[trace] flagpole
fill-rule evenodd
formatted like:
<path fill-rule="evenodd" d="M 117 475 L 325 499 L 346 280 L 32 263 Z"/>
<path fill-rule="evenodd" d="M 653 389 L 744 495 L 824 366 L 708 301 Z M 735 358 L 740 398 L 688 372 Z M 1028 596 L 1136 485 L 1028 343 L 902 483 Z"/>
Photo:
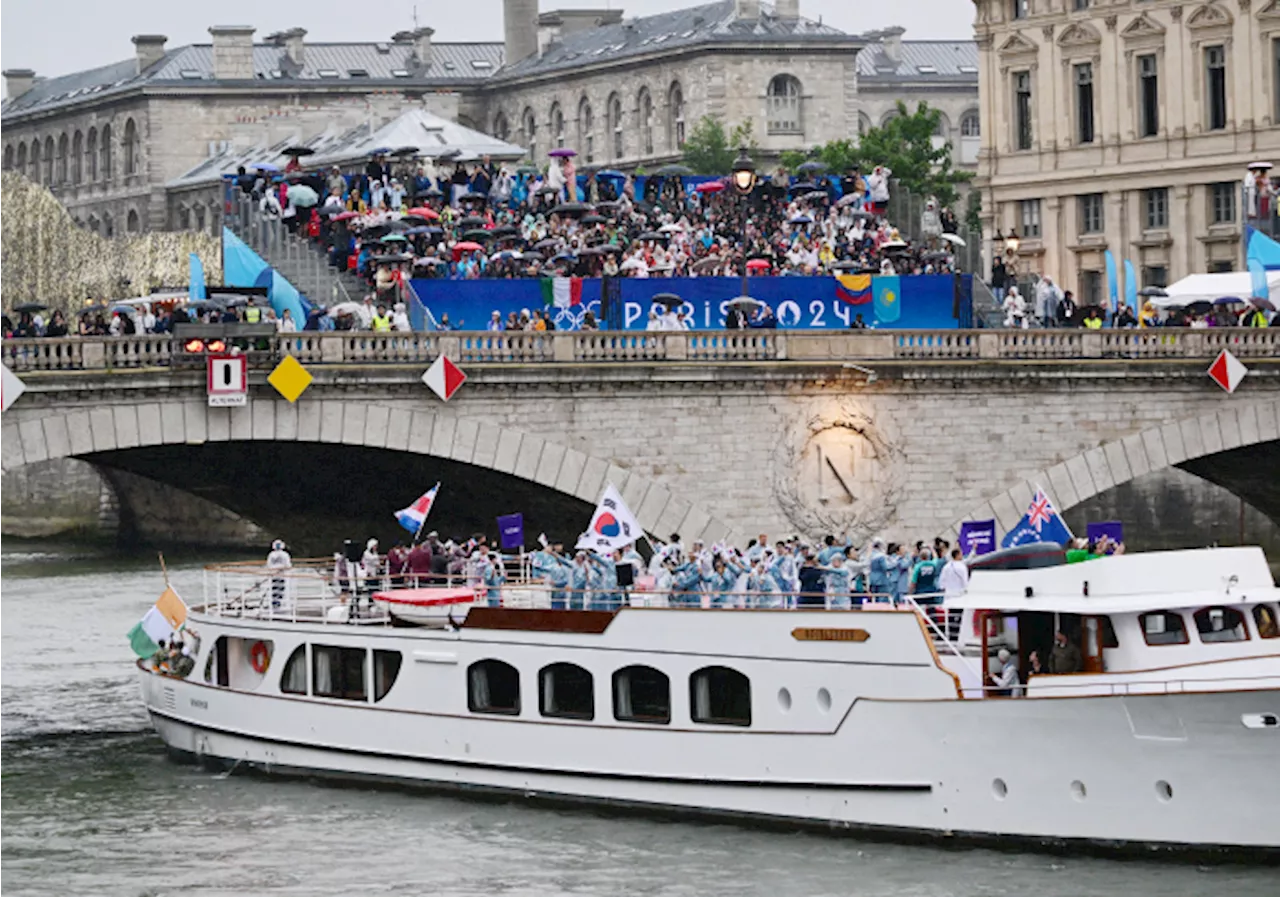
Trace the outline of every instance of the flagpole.
<path fill-rule="evenodd" d="M 166 588 L 170 588 L 170 583 L 164 558 L 163 553 L 158 551 L 158 558 Z"/>
<path fill-rule="evenodd" d="M 430 507 L 428 507 L 427 512 L 418 526 L 412 541 L 411 546 L 415 546 L 420 537 L 421 531 L 424 526 L 431 509 L 434 505 L 435 501 L 434 496 Z M 433 488 L 438 497 L 438 489 L 441 484 L 439 480 Z"/>

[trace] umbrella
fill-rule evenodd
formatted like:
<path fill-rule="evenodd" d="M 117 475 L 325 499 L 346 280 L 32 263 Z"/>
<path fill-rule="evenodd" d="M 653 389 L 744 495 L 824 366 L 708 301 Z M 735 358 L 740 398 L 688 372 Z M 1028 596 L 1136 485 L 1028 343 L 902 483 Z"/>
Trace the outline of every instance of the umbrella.
<path fill-rule="evenodd" d="M 538 176 L 541 172 L 537 167 L 529 165 L 522 165 L 516 169 L 516 175 L 533 176 Z"/>
<path fill-rule="evenodd" d="M 625 179 L 626 175 L 620 171 L 612 169 L 602 169 L 594 173 L 596 178 L 608 178 Z"/>
<path fill-rule="evenodd" d="M 551 258 L 552 263 L 568 261 L 573 261 L 576 257 L 571 253 L 567 252 L 563 252 Z"/>
<path fill-rule="evenodd" d="M 682 176 L 694 174 L 693 170 L 687 166 L 678 163 L 664 165 L 658 168 L 653 174 L 664 177 L 669 176 Z"/>
<path fill-rule="evenodd" d="M 369 151 L 369 156 L 372 157 L 382 156 L 391 152 L 390 148 L 386 147 L 379 147 Z"/>
<path fill-rule="evenodd" d="M 461 237 L 465 240 L 478 242 L 487 241 L 494 238 L 490 231 L 482 229 L 473 229 L 462 232 Z"/>
<path fill-rule="evenodd" d="M 345 302 L 336 304 L 327 310 L 327 315 L 334 318 L 344 315 L 353 315 L 360 314 L 362 310 L 362 306 L 358 303 L 354 302 Z"/>
<path fill-rule="evenodd" d="M 904 251 L 907 247 L 907 243 L 901 240 L 890 240 L 881 244 L 881 249 L 888 251 Z"/>
<path fill-rule="evenodd" d="M 746 266 L 748 270 L 767 270 L 771 267 L 770 262 L 764 259 L 756 258 L 747 262 Z"/>
<path fill-rule="evenodd" d="M 702 273 L 713 269 L 722 264 L 724 260 L 717 256 L 712 256 L 696 262 L 693 266 L 693 270 L 698 273 Z"/>
<path fill-rule="evenodd" d="M 604 251 L 602 247 L 590 246 L 581 249 L 577 252 L 579 256 L 596 256 L 603 255 Z"/>
<path fill-rule="evenodd" d="M 591 225 L 606 223 L 607 219 L 603 216 L 592 213 L 593 214 L 584 215 L 580 220 L 582 224 Z"/>
<path fill-rule="evenodd" d="M 504 250 L 495 253 L 489 258 L 492 261 L 517 260 L 522 258 L 523 254 L 516 250 Z"/>
<path fill-rule="evenodd" d="M 48 306 L 44 304 L 33 302 L 28 302 L 13 306 L 13 311 L 17 313 L 33 313 L 45 310 Z"/>
<path fill-rule="evenodd" d="M 287 147 L 281 151 L 281 155 L 296 158 L 315 154 L 315 150 L 309 147 L 297 145 Z"/>
<path fill-rule="evenodd" d="M 844 271 L 858 269 L 862 268 L 859 262 L 851 260 L 839 260 L 829 264 L 829 267 L 835 270 L 840 270 Z"/>
<path fill-rule="evenodd" d="M 424 218 L 430 220 L 437 220 L 439 217 L 439 213 L 428 207 L 419 206 L 411 208 L 407 211 L 406 215 L 410 215 Z"/>
<path fill-rule="evenodd" d="M 827 200 L 831 197 L 824 191 L 820 190 L 815 190 L 804 194 L 799 198 L 806 200 Z"/>
<path fill-rule="evenodd" d="M 318 202 L 318 196 L 315 190 L 304 184 L 295 184 L 287 187 L 287 198 L 294 206 L 305 208 L 316 206 Z"/>
<path fill-rule="evenodd" d="M 677 223 L 671 223 L 663 225 L 658 229 L 660 233 L 668 234 L 681 232 L 683 231 L 683 227 Z"/>
<path fill-rule="evenodd" d="M 556 205 L 551 211 L 552 214 L 567 215 L 580 215 L 592 211 L 591 206 L 578 202 L 567 202 Z"/>
<path fill-rule="evenodd" d="M 744 313 L 748 313 L 764 307 L 765 303 L 747 296 L 742 296 L 728 303 L 728 307 L 736 309 Z"/>
<path fill-rule="evenodd" d="M 651 301 L 655 304 L 660 304 L 670 309 L 678 308 L 684 304 L 684 300 L 676 294 L 668 292 L 661 292 L 653 295 Z"/>
<path fill-rule="evenodd" d="M 1276 311 L 1276 306 L 1270 299 L 1262 297 L 1253 297 L 1249 299 L 1250 303 L 1259 308 L 1272 312 Z"/>
<path fill-rule="evenodd" d="M 82 314 L 95 314 L 107 311 L 107 306 L 100 303 L 96 303 L 85 306 L 77 313 Z M 208 301 L 206 300 L 193 300 L 196 301 Z M 188 304 L 192 304 L 192 302 L 188 302 Z"/>
<path fill-rule="evenodd" d="M 861 220 L 874 220 L 875 216 L 874 213 L 863 211 L 856 211 L 852 213 L 851 217 Z"/>
<path fill-rule="evenodd" d="M 668 239 L 667 235 L 665 234 L 653 231 L 648 231 L 640 234 L 635 237 L 635 241 L 664 241 Z"/>
<path fill-rule="evenodd" d="M 576 151 L 565 147 L 559 147 L 548 152 L 548 156 L 553 157 L 558 157 L 562 158 L 573 157 L 577 155 Z"/>
<path fill-rule="evenodd" d="M 616 211 L 620 208 L 621 204 L 619 201 L 604 201 L 596 204 L 597 211 L 606 211 L 611 212 Z"/>
<path fill-rule="evenodd" d="M 555 196 L 560 193 L 560 189 L 547 185 L 545 185 L 536 191 L 536 195 L 548 195 Z"/>
<path fill-rule="evenodd" d="M 813 220 L 811 216 L 803 214 L 790 218 L 790 223 L 795 224 L 810 224 Z"/>
<path fill-rule="evenodd" d="M 808 174 L 825 172 L 827 169 L 827 165 L 819 161 L 808 161 L 798 166 L 796 170 L 798 172 Z"/>
<path fill-rule="evenodd" d="M 455 149 L 449 149 L 437 155 L 435 159 L 442 161 L 453 161 L 462 155 L 461 150 Z"/>
<path fill-rule="evenodd" d="M 837 207 L 843 208 L 853 204 L 862 198 L 862 194 L 850 193 L 841 197 L 836 203 Z"/>
<path fill-rule="evenodd" d="M 550 251 L 558 249 L 560 244 L 558 239 L 551 238 L 544 239 L 534 244 L 534 249 L 545 251 Z"/>
<path fill-rule="evenodd" d="M 944 260 L 950 257 L 950 253 L 943 251 L 936 251 L 923 254 L 921 258 L 926 261 L 937 261 Z"/>
<path fill-rule="evenodd" d="M 522 253 L 523 260 L 528 261 L 541 261 L 544 257 L 542 253 L 534 250 L 527 250 Z"/>
<path fill-rule="evenodd" d="M 380 242 L 384 243 L 399 242 L 407 242 L 407 238 L 401 233 L 391 233 L 381 238 Z"/>
<path fill-rule="evenodd" d="M 455 253 L 475 251 L 482 251 L 483 247 L 477 243 L 469 241 L 463 241 L 456 244 L 452 247 Z"/>
<path fill-rule="evenodd" d="M 416 192 L 414 195 L 416 197 L 435 198 L 443 196 L 443 192 L 438 188 L 433 186 L 423 191 Z"/>
<path fill-rule="evenodd" d="M 1184 311 L 1193 314 L 1204 314 L 1212 309 L 1212 303 L 1206 300 L 1197 300 L 1185 306 Z"/>
<path fill-rule="evenodd" d="M 512 225 L 501 225 L 491 229 L 489 233 L 495 236 L 500 236 L 519 235 L 519 229 Z"/>
<path fill-rule="evenodd" d="M 1268 161 L 1254 161 L 1247 166 L 1248 170 L 1269 170 L 1274 166 Z"/>
<path fill-rule="evenodd" d="M 624 260 L 619 267 L 620 270 L 630 270 L 638 268 L 645 267 L 645 262 L 640 259 L 632 257 Z"/>
<path fill-rule="evenodd" d="M 404 158 L 415 156 L 420 152 L 419 148 L 415 146 L 403 146 L 393 151 L 391 155 L 395 157 Z"/>
<path fill-rule="evenodd" d="M 360 213 L 352 211 L 343 211 L 331 216 L 330 221 L 347 221 L 360 217 Z"/>
<path fill-rule="evenodd" d="M 279 166 L 268 162 L 262 162 L 253 166 L 257 171 L 276 172 L 280 171 Z"/>
<path fill-rule="evenodd" d="M 817 189 L 817 185 L 810 181 L 800 181 L 790 186 L 789 190 L 794 193 L 810 192 Z"/>
<path fill-rule="evenodd" d="M 1168 293 L 1164 288 L 1157 286 L 1147 286 L 1137 291 L 1137 295 L 1145 297 L 1167 297 Z"/>
<path fill-rule="evenodd" d="M 439 232 L 441 229 L 425 226 L 421 226 L 411 228 L 403 232 L 404 235 L 409 236 L 413 236 L 424 235 L 433 232 Z"/>
<path fill-rule="evenodd" d="M 709 181 L 698 184 L 694 188 L 695 192 L 702 193 L 716 193 L 725 189 L 725 184 L 720 181 Z"/>
<path fill-rule="evenodd" d="M 482 203 L 487 202 L 488 198 L 486 194 L 475 192 L 467 192 L 459 195 L 456 199 L 460 202 L 478 202 Z"/>
<path fill-rule="evenodd" d="M 615 254 L 622 251 L 622 247 L 615 244 L 607 243 L 605 244 L 601 244 L 598 248 L 602 253 L 609 254 Z"/>
<path fill-rule="evenodd" d="M 396 264 L 412 260 L 413 256 L 406 253 L 393 253 L 374 256 L 371 256 L 371 261 L 377 264 Z"/>
<path fill-rule="evenodd" d="M 956 246 L 963 247 L 967 245 L 964 239 L 955 234 L 949 233 L 943 233 L 939 239 Z"/>
<path fill-rule="evenodd" d="M 470 228 L 481 227 L 487 223 L 485 218 L 478 216 L 467 216 L 462 218 L 457 222 L 458 226 L 465 228 Z"/>
<path fill-rule="evenodd" d="M 1212 305 L 1217 306 L 1235 304 L 1244 304 L 1245 300 L 1239 297 L 1233 296 L 1224 296 L 1213 300 Z"/>

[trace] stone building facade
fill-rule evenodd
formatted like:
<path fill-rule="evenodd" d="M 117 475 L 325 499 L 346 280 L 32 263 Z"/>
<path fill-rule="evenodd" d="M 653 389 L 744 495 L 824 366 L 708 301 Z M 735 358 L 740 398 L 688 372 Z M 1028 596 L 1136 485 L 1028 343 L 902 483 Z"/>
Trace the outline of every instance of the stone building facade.
<path fill-rule="evenodd" d="M 1274 0 L 1214 0 L 1204 3 L 1169 0 L 975 0 L 980 64 L 982 148 L 979 169 L 988 241 L 1016 232 L 1018 271 L 1048 273 L 1086 300 L 1098 300 L 1105 290 L 1104 251 L 1132 261 L 1144 284 L 1165 285 L 1193 272 L 1240 269 L 1241 185 L 1248 163 L 1280 153 L 1280 5 Z"/>
<path fill-rule="evenodd" d="M 971 42 L 902 42 L 902 28 L 856 37 L 801 16 L 799 0 L 721 0 L 665 14 L 627 19 L 619 10 L 570 10 L 539 13 L 537 0 L 504 0 L 504 43 L 434 43 L 430 27 L 396 34 L 383 43 L 308 44 L 300 27 L 256 41 L 252 27 L 211 27 L 211 43 L 168 48 L 162 35 L 137 35 L 134 57 L 108 66 L 43 80 L 26 70 L 7 70 L 2 163 L 50 187 L 81 224 L 105 235 L 176 228 L 216 228 L 222 210 L 210 194 L 192 202 L 173 200 L 173 182 L 226 148 L 280 145 L 370 122 L 382 123 L 410 108 L 421 108 L 528 148 L 538 164 L 558 144 L 576 148 L 583 163 L 633 168 L 677 160 L 691 127 L 704 115 L 718 116 L 729 128 L 750 121 L 763 162 L 779 153 L 855 135 L 886 118 L 899 98 L 941 107 L 946 119 L 938 139 L 951 141 L 962 165 L 969 161 L 977 104 L 976 52 Z"/>

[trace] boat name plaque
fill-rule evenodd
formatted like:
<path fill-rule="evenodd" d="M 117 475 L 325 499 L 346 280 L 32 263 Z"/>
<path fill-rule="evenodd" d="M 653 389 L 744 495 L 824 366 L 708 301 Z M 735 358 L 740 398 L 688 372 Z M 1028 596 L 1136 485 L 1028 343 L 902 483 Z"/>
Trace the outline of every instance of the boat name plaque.
<path fill-rule="evenodd" d="M 795 628 L 791 633 L 794 639 L 804 641 L 842 641 L 863 642 L 869 639 L 869 634 L 865 629 L 849 628 Z"/>

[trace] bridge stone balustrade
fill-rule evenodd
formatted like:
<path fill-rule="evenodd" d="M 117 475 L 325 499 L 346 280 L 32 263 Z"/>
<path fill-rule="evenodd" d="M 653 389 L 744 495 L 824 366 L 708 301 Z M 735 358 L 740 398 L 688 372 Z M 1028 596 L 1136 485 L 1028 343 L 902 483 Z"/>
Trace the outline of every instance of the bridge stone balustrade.
<path fill-rule="evenodd" d="M 766 362 L 915 360 L 923 362 L 1121 359 L 1141 360 L 1213 358 L 1224 348 L 1243 359 L 1280 357 L 1280 329 L 1219 328 L 1203 330 L 1173 329 L 1125 330 L 769 331 L 645 332 L 450 332 L 428 333 L 311 332 L 277 335 L 271 348 L 276 356 L 292 355 L 305 364 L 429 363 L 442 352 L 458 362 L 514 365 L 574 362 Z M 5 340 L 3 359 L 14 371 L 132 369 L 166 365 L 181 349 L 169 335 Z"/>

